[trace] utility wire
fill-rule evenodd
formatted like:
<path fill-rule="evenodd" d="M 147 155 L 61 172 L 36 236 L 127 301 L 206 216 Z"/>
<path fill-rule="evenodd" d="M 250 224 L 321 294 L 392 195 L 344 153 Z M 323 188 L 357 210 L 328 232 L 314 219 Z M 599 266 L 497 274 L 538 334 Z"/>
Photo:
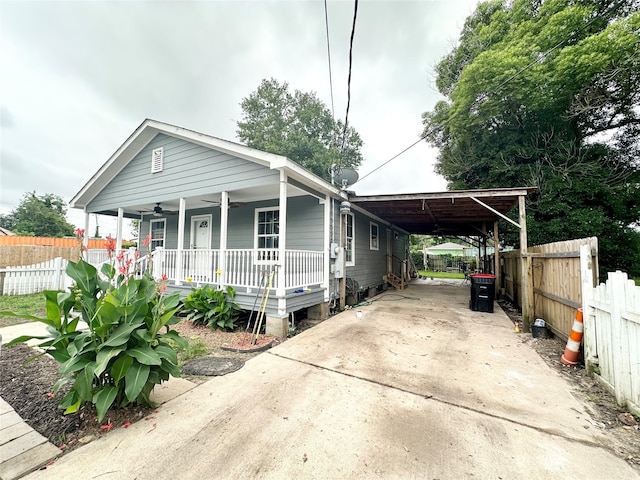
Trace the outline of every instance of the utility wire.
<path fill-rule="evenodd" d="M 471 103 L 469 109 L 482 99 L 488 98 L 490 94 L 496 95 L 498 90 L 510 82 L 530 68 L 546 59 L 548 55 L 583 31 L 590 26 L 597 20 L 604 17 L 615 10 L 623 4 L 624 0 L 613 5 L 600 15 L 595 16 L 575 32 L 576 35 L 572 35 L 562 40 L 522 68 L 492 89 L 486 94 L 475 100 Z M 418 140 L 388 160 L 360 178 L 357 183 L 386 165 L 396 158 L 412 148 L 428 137 L 435 129 L 435 126 L 428 131 L 422 134 Z M 452 119 L 461 114 L 459 110 L 449 119 Z"/>
<path fill-rule="evenodd" d="M 349 58 L 348 80 L 347 85 L 347 105 L 346 110 L 345 121 L 342 138 L 341 155 L 344 150 L 348 125 L 348 120 L 350 104 L 351 90 L 352 59 L 353 47 L 358 5 L 358 0 L 355 0 L 353 22 L 352 26 L 352 30 L 350 39 Z"/>
<path fill-rule="evenodd" d="M 335 116 L 334 101 L 332 81 L 332 69 L 331 62 L 329 34 L 328 19 L 328 13 L 327 0 L 324 0 L 325 20 L 327 49 L 328 63 L 329 77 L 330 91 L 331 105 L 332 117 L 335 123 Z"/>

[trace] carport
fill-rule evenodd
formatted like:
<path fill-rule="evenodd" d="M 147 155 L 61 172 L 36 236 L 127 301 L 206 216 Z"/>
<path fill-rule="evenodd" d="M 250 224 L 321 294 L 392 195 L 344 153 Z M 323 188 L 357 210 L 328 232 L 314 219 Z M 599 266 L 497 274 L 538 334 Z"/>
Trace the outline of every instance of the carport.
<path fill-rule="evenodd" d="M 518 227 L 520 232 L 520 238 L 522 266 L 521 273 L 523 316 L 525 322 L 530 320 L 529 300 L 533 294 L 530 290 L 529 279 L 530 259 L 527 255 L 527 235 L 525 198 L 535 187 L 507 188 L 467 190 L 458 190 L 442 192 L 362 196 L 350 195 L 349 200 L 351 204 L 370 212 L 412 234 L 437 235 L 463 237 L 479 237 L 484 247 L 489 236 L 499 240 L 498 222 L 502 219 Z M 493 269 L 496 276 L 496 284 L 501 285 L 499 250 L 495 248 Z M 511 220 L 506 214 L 518 206 L 518 221 Z"/>

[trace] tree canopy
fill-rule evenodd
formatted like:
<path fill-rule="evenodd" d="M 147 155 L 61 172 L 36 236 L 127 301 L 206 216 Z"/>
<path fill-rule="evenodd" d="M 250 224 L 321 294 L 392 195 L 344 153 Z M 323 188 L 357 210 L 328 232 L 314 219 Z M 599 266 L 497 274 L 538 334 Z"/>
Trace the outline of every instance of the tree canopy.
<path fill-rule="evenodd" d="M 9 214 L 0 215 L 0 226 L 11 230 L 18 235 L 45 237 L 61 237 L 74 235 L 74 226 L 66 221 L 66 205 L 63 199 L 56 195 L 48 193 L 38 197 L 35 192 L 25 193 L 18 207 Z"/>
<path fill-rule="evenodd" d="M 620 268 L 639 275 L 640 235 L 636 229 L 640 219 L 640 57 L 640 14 L 637 0 L 600 1 L 592 0 L 495 0 L 479 4 L 476 10 L 466 21 L 457 46 L 438 64 L 436 86 L 446 98 L 423 116 L 425 138 L 440 149 L 436 170 L 448 180 L 450 188 L 484 188 L 518 186 L 536 186 L 539 190 L 528 199 L 528 219 L 529 243 L 534 244 L 591 236 L 599 236 L 601 264 L 607 269 Z M 517 245 L 517 235 L 512 235 L 507 241 Z"/>
<path fill-rule="evenodd" d="M 241 101 L 243 116 L 242 120 L 237 122 L 237 137 L 250 147 L 285 156 L 326 180 L 330 179 L 329 169 L 333 163 L 343 167 L 356 168 L 362 163 L 362 157 L 360 150 L 363 143 L 358 133 L 349 126 L 344 133 L 344 123 L 334 120 L 330 111 L 317 97 L 315 93 L 305 93 L 297 90 L 291 95 L 287 82 L 281 84 L 273 78 L 269 80 L 263 79 L 257 90 Z"/>

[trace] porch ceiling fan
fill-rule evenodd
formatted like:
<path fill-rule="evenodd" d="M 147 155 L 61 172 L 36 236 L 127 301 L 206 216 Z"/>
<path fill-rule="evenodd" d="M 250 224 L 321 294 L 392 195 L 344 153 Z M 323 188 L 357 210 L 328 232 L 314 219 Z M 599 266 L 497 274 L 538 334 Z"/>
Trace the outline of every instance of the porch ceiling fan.
<path fill-rule="evenodd" d="M 161 207 L 161 202 L 157 202 L 155 207 L 150 211 L 140 212 L 143 213 L 150 213 L 154 216 L 170 215 L 174 215 L 178 213 L 179 212 L 168 210 L 166 210 Z"/>
<path fill-rule="evenodd" d="M 235 208 L 240 207 L 246 205 L 246 202 L 233 202 L 229 201 L 229 207 L 231 208 Z M 214 205 L 215 206 L 221 206 L 221 201 L 217 201 L 211 200 L 202 199 L 203 202 L 209 203 Z"/>

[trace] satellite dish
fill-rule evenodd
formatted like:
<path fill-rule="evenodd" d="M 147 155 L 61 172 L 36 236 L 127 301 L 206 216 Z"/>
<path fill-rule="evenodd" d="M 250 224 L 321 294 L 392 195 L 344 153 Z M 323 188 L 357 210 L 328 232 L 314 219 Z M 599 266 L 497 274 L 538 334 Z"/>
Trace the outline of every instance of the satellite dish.
<path fill-rule="evenodd" d="M 339 168 L 335 175 L 335 179 L 340 186 L 344 189 L 352 185 L 357 182 L 359 177 L 358 173 L 354 170 L 349 168 Z"/>

